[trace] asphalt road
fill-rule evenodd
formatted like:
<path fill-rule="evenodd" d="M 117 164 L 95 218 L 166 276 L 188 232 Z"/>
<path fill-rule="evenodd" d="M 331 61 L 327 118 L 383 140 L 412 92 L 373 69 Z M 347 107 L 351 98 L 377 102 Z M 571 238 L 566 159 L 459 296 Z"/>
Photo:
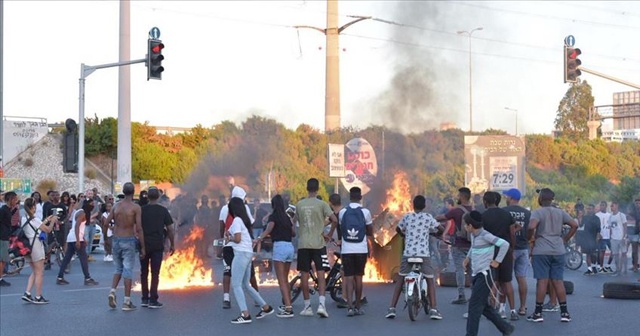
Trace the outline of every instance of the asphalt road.
<path fill-rule="evenodd" d="M 434 322 L 421 313 L 418 321 L 411 323 L 401 301 L 398 306 L 398 317 L 392 321 L 384 318 L 392 290 L 392 284 L 365 284 L 365 293 L 369 301 L 365 316 L 347 317 L 345 309 L 338 309 L 328 296 L 329 319 L 296 316 L 291 319 L 278 319 L 275 314 L 247 325 L 231 325 L 230 320 L 238 315 L 237 306 L 232 296 L 232 310 L 221 309 L 222 292 L 220 287 L 160 292 L 161 300 L 165 305 L 163 309 L 154 310 L 143 308 L 130 312 L 108 309 L 107 298 L 114 264 L 102 262 L 102 254 L 95 255 L 98 261 L 90 263 L 90 273 L 101 284 L 91 287 L 84 286 L 78 261 L 74 262 L 72 272 L 65 278 L 72 283 L 66 286 L 55 285 L 57 266 L 45 273 L 44 295 L 51 303 L 41 306 L 24 303 L 20 298 L 24 290 L 30 269 L 24 269 L 20 275 L 6 278 L 13 286 L 0 288 L 0 335 L 5 336 L 42 334 L 47 335 L 194 335 L 240 335 L 244 334 L 283 335 L 301 333 L 305 335 L 324 335 L 338 333 L 348 335 L 391 335 L 396 334 L 465 335 L 466 321 L 462 316 L 467 306 L 450 305 L 449 301 L 456 295 L 456 289 L 439 287 L 437 293 L 439 308 L 445 319 Z M 534 324 L 523 319 L 514 323 L 516 327 L 515 335 L 637 335 L 640 324 L 640 301 L 601 299 L 603 283 L 615 279 L 610 276 L 602 275 L 586 277 L 582 275 L 582 271 L 566 271 L 565 278 L 575 283 L 575 292 L 567 298 L 573 322 L 561 324 L 558 313 L 545 313 L 545 322 Z M 261 291 L 267 301 L 275 305 L 281 300 L 277 287 L 262 287 Z M 499 335 L 498 331 L 485 319 L 481 319 L 480 335 Z M 529 311 L 533 309 L 533 291 L 529 290 Z M 135 305 L 140 304 L 140 292 L 132 294 Z M 221 270 L 220 261 L 212 260 L 215 272 Z M 118 289 L 118 305 L 122 303 L 122 288 Z M 631 273 L 628 280 L 635 281 L 640 275 Z M 301 309 L 302 302 L 298 301 L 294 307 L 297 313 Z M 316 306 L 318 296 L 313 296 L 311 305 Z M 529 279 L 530 288 L 534 287 L 534 279 Z"/>

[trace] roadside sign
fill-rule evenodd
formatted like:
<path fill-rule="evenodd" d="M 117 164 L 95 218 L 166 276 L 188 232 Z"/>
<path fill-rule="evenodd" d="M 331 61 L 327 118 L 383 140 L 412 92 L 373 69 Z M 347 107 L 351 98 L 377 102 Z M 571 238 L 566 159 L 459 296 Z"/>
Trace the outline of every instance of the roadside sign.
<path fill-rule="evenodd" d="M 0 188 L 4 191 L 13 191 L 19 194 L 26 194 L 30 195 L 32 192 L 32 184 L 31 179 L 4 178 L 0 178 L 0 183 L 1 187 Z"/>
<path fill-rule="evenodd" d="M 149 32 L 149 38 L 154 39 L 159 39 L 161 34 L 159 28 L 157 27 L 153 27 Z"/>
<path fill-rule="evenodd" d="M 565 46 L 568 47 L 573 47 L 575 44 L 575 37 L 573 35 L 569 35 L 565 37 L 564 42 Z"/>
<path fill-rule="evenodd" d="M 329 173 L 329 177 L 336 177 L 340 178 L 345 177 L 345 146 L 342 144 L 328 144 L 328 149 Z"/>

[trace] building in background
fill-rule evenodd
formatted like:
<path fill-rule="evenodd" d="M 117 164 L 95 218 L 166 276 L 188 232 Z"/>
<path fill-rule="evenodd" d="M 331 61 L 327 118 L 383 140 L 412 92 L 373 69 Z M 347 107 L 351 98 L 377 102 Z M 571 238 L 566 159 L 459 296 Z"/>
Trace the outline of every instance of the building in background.
<path fill-rule="evenodd" d="M 613 93 L 613 104 L 609 106 L 598 107 L 597 111 L 601 118 L 606 120 L 602 126 L 602 139 L 606 141 L 613 141 L 617 142 L 630 141 L 636 141 L 640 140 L 640 90 L 635 91 L 617 92 Z"/>

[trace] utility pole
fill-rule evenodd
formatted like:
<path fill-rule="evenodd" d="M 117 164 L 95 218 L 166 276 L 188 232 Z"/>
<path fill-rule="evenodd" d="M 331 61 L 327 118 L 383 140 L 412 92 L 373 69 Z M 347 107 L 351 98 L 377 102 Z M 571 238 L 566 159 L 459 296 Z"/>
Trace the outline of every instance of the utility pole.
<path fill-rule="evenodd" d="M 469 53 L 469 119 L 470 121 L 469 132 L 473 132 L 473 110 L 472 105 L 473 107 L 472 80 L 472 34 L 476 31 L 483 30 L 483 27 L 478 27 L 469 31 L 458 31 L 457 34 L 462 35 L 468 35 L 468 45 L 469 45 L 468 49 Z"/>
<path fill-rule="evenodd" d="M 348 27 L 358 22 L 373 18 L 369 16 L 350 16 L 356 19 L 338 28 L 338 0 L 327 0 L 327 26 L 325 29 L 311 26 L 300 25 L 293 28 L 306 28 L 318 31 L 326 35 L 326 71 L 325 94 L 325 132 L 340 129 L 341 125 L 340 100 L 339 60 L 339 34 Z"/>
<path fill-rule="evenodd" d="M 131 181 L 132 172 L 131 163 L 132 159 L 131 155 L 132 147 L 131 120 L 131 74 L 129 66 L 119 66 L 118 103 L 118 109 L 117 156 L 117 182 L 125 183 Z M 130 0 L 121 0 L 119 4 L 120 9 L 119 32 L 119 63 L 125 63 L 130 60 Z M 81 175 L 84 172 L 80 171 Z"/>

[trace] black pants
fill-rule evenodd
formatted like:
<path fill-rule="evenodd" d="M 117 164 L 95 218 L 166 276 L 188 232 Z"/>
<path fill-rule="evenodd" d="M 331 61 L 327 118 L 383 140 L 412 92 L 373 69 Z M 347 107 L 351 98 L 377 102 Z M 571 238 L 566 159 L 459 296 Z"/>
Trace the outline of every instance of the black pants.
<path fill-rule="evenodd" d="M 86 242 L 81 242 L 79 249 L 76 249 L 76 242 L 68 242 L 67 245 L 67 249 L 58 274 L 58 278 L 63 278 L 65 270 L 71 261 L 74 254 L 77 253 L 80 260 L 82 270 L 85 280 L 90 279 L 88 264 L 88 256 L 86 252 Z"/>
<path fill-rule="evenodd" d="M 488 301 L 490 293 L 490 289 L 493 285 L 490 276 L 483 273 L 479 273 L 473 277 L 472 293 L 468 303 L 467 336 L 477 336 L 479 327 L 480 316 L 483 315 L 496 326 L 499 331 L 503 333 L 509 330 L 509 323 L 501 318 L 495 308 L 490 305 Z"/>
<path fill-rule="evenodd" d="M 163 256 L 163 250 L 145 253 L 145 257 L 140 259 L 141 271 L 142 300 L 148 299 L 152 302 L 156 302 L 158 299 L 159 274 L 161 267 Z M 151 269 L 151 286 L 149 287 L 148 279 L 149 269 L 149 265 Z"/>

